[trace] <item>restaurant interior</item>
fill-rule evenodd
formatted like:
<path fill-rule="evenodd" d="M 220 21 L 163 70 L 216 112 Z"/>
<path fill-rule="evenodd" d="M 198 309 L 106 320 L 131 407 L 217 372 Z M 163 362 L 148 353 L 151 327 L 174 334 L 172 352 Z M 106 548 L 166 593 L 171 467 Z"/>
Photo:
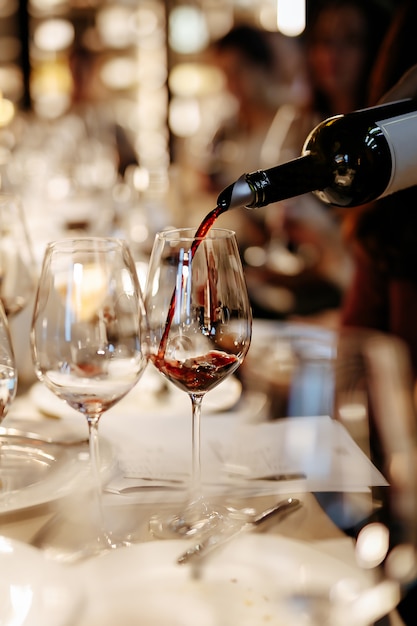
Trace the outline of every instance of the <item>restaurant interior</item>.
<path fill-rule="evenodd" d="M 403 337 L 368 324 L 343 326 L 344 302 L 354 283 L 355 253 L 342 212 L 309 193 L 252 212 L 243 207 L 224 212 L 204 239 L 192 239 L 198 225 L 216 207 L 218 194 L 245 173 L 278 165 L 300 155 L 309 132 L 323 119 L 367 106 L 384 83 L 376 69 L 383 50 L 398 50 L 388 35 L 413 2 L 390 0 L 310 0 L 0 0 L 0 483 L 0 625 L 11 626 L 134 626 L 414 626 L 417 600 L 417 398 L 413 354 Z M 323 59 L 332 48 L 335 66 Z M 327 9 L 333 17 L 319 24 Z"/>

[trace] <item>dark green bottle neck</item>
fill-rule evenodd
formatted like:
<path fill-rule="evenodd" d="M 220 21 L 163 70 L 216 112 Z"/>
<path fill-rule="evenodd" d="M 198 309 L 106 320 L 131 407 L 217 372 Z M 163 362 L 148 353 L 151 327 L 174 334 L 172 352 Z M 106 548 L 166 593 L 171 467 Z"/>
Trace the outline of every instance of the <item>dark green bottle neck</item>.
<path fill-rule="evenodd" d="M 250 188 L 253 195 L 253 201 L 245 206 L 248 208 L 258 208 L 276 202 L 317 190 L 322 189 L 330 182 L 328 169 L 311 155 L 306 155 L 270 169 L 257 171 L 246 175 L 246 181 Z"/>

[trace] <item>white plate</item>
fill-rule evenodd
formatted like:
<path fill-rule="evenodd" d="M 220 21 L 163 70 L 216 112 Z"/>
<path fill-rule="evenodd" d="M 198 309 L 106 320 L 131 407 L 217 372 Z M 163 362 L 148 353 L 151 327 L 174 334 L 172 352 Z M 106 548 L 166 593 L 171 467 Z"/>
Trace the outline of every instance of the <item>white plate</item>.
<path fill-rule="evenodd" d="M 148 415 L 157 416 L 164 416 L 191 410 L 190 400 L 187 394 L 170 383 L 165 382 L 157 371 L 149 366 L 140 380 L 130 393 L 105 414 L 107 415 L 130 416 L 139 417 Z M 30 390 L 30 398 L 39 411 L 50 417 L 84 419 L 79 412 L 73 409 L 57 397 L 43 383 L 35 383 Z M 207 393 L 203 401 L 203 411 L 212 413 L 226 411 L 232 408 L 238 401 L 242 392 L 241 382 L 231 375 L 211 391 Z"/>
<path fill-rule="evenodd" d="M 176 559 L 185 549 L 189 542 L 177 541 L 150 542 L 107 554 L 99 559 L 86 562 L 76 567 L 81 579 L 87 583 L 88 594 L 85 612 L 77 626 L 113 626 L 118 623 L 128 626 L 143 624 L 150 626 L 240 626 L 291 626 L 305 623 L 301 608 L 296 610 L 301 597 L 321 601 L 338 581 L 349 579 L 357 589 L 359 584 L 367 585 L 364 574 L 354 566 L 350 565 L 304 543 L 277 536 L 247 534 L 239 537 L 207 558 L 197 577 L 191 565 L 176 565 Z"/>
<path fill-rule="evenodd" d="M 52 444 L 18 443 L 7 443 L 2 448 L 3 480 L 6 475 L 4 488 L 0 493 L 0 514 L 12 512 L 51 502 L 66 496 L 77 490 L 89 488 L 91 473 L 89 459 L 89 450 L 87 444 L 73 447 L 66 447 Z M 109 477 L 113 470 L 115 459 L 112 447 L 106 439 L 100 438 L 100 448 L 101 470 L 104 477 Z"/>
<path fill-rule="evenodd" d="M 73 573 L 68 569 L 45 558 L 42 552 L 23 543 L 0 536 L 0 624 L 7 626 L 66 626 L 73 623 L 81 608 L 82 600 L 81 588 Z"/>

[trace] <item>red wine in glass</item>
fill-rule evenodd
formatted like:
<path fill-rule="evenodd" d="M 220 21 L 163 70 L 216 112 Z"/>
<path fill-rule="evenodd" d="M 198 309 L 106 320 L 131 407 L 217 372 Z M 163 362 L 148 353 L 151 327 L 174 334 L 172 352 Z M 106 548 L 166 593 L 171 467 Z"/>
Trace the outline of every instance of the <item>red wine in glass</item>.
<path fill-rule="evenodd" d="M 222 523 L 224 513 L 221 507 L 212 506 L 202 494 L 200 456 L 200 411 L 204 395 L 237 369 L 242 362 L 250 345 L 251 333 L 251 310 L 235 235 L 231 230 L 210 228 L 223 209 L 217 208 L 208 215 L 198 229 L 175 229 L 157 234 L 151 256 L 145 293 L 149 339 L 149 359 L 166 378 L 189 395 L 192 405 L 192 479 L 189 499 L 179 514 L 163 518 L 156 516 L 151 520 L 151 532 L 162 539 L 178 536 L 191 536 Z"/>
<path fill-rule="evenodd" d="M 239 361 L 237 357 L 217 350 L 212 350 L 205 355 L 187 359 L 186 361 L 172 360 L 161 357 L 151 357 L 151 360 L 160 371 L 170 380 L 186 392 L 199 393 L 205 393 L 217 385 L 219 381 L 225 377 L 239 365 Z"/>

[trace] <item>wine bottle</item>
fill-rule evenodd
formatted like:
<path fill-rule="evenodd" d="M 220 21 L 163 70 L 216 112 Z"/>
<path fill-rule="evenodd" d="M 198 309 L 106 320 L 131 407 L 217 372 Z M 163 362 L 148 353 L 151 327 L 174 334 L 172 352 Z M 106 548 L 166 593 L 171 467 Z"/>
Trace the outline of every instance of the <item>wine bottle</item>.
<path fill-rule="evenodd" d="M 272 168 L 245 174 L 219 194 L 217 203 L 222 212 L 231 208 L 242 206 L 252 209 L 312 191 L 327 204 L 344 207 L 356 206 L 417 184 L 417 100 L 407 99 L 328 118 L 313 129 L 306 140 L 300 157 Z"/>

